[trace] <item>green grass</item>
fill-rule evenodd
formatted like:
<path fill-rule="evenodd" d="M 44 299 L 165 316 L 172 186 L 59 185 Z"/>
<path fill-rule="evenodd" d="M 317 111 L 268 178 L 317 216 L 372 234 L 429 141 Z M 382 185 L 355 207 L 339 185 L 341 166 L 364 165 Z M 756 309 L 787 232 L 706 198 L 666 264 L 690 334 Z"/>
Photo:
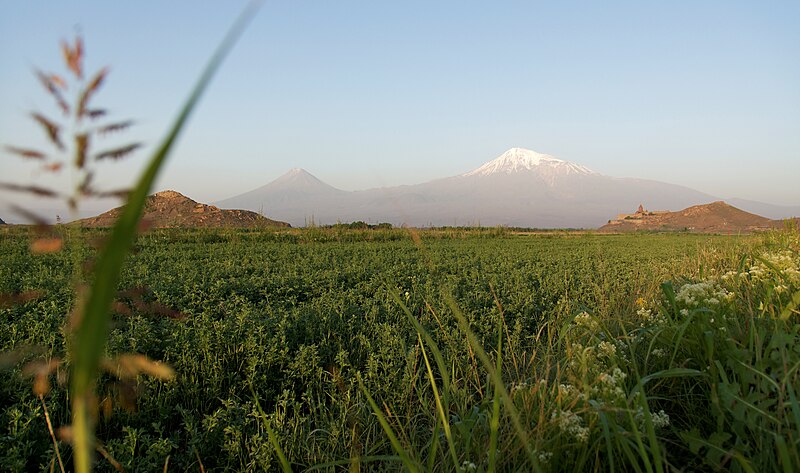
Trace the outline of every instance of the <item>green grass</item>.
<path fill-rule="evenodd" d="M 275 445 L 294 469 L 391 469 L 503 471 L 531 470 L 658 471 L 717 468 L 742 471 L 792 471 L 798 466 L 798 359 L 796 253 L 780 253 L 797 250 L 797 234 L 745 238 L 686 235 L 525 235 L 421 232 L 422 250 L 404 230 L 377 230 L 386 234 L 377 240 L 356 231 L 320 238 L 319 228 L 305 231 L 152 231 L 139 239 L 121 274 L 119 288 L 147 286 L 141 300 L 123 299 L 132 314 L 113 317 L 107 354 L 140 353 L 169 364 L 178 375 L 172 384 L 138 376 L 137 412 L 122 410 L 114 376 L 99 378 L 99 398 L 114 400 L 113 416 L 98 419 L 97 434 L 109 453 L 129 471 L 161 470 L 168 456 L 170 469 L 239 470 L 282 467 Z M 6 229 L 0 240 L 0 294 L 41 290 L 41 298 L 0 309 L 0 349 L 4 352 L 28 345 L 42 345 L 46 357 L 64 356 L 63 315 L 74 302 L 70 286 L 74 250 L 90 258 L 91 247 L 69 247 L 62 253 L 30 256 L 25 249 L 29 238 L 24 229 Z M 52 445 L 29 380 L 16 368 L 2 375 L 1 463 L 17 470 L 48 468 L 53 458 Z M 57 384 L 45 399 L 55 426 L 67 424 L 70 413 L 66 389 Z M 687 284 L 713 280 L 720 282 L 699 289 L 734 293 L 710 307 L 689 299 Z M 183 313 L 183 321 L 164 317 L 157 308 L 164 306 Z M 73 458 L 68 445 L 60 446 L 66 462 Z M 100 459 L 96 469 L 111 470 L 111 465 Z M 86 241 L 103 231 L 88 231 Z"/>

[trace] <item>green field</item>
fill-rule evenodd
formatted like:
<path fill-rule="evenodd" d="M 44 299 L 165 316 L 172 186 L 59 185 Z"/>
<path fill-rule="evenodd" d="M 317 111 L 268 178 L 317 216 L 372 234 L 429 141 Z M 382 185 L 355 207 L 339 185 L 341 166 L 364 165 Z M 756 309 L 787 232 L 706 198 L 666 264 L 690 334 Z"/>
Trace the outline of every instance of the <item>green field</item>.
<path fill-rule="evenodd" d="M 130 471 L 212 471 L 280 469 L 278 450 L 296 470 L 545 471 L 793 471 L 800 466 L 800 409 L 796 398 L 800 380 L 800 341 L 796 309 L 800 302 L 796 232 L 757 237 L 687 235 L 513 234 L 502 229 L 437 231 L 310 229 L 281 231 L 154 231 L 140 237 L 124 269 L 108 350 L 109 359 L 134 352 L 167 363 L 178 375 L 170 382 L 137 373 L 128 378 L 115 363 L 100 379 L 97 435 L 106 454 Z M 76 304 L 75 290 L 91 270 L 94 242 L 105 233 L 63 229 L 65 250 L 51 254 L 31 255 L 29 229 L 0 229 L 0 341 L 4 370 L 0 371 L 0 471 L 48 470 L 55 464 L 54 445 L 44 417 L 43 403 L 34 393 L 36 360 L 65 359 L 47 378 L 53 388 L 42 397 L 55 429 L 71 422 L 66 386 L 68 316 Z M 96 469 L 113 472 L 112 463 L 98 453 Z M 70 463 L 69 443 L 58 441 L 60 455 Z M 31 290 L 38 297 L 20 301 Z"/>

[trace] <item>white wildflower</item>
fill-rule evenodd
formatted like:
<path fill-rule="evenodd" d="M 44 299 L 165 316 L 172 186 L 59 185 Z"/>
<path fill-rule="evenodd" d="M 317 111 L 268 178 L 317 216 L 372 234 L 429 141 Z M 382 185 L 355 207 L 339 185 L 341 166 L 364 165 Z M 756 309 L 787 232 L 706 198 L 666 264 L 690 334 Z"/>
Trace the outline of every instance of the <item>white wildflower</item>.
<path fill-rule="evenodd" d="M 718 305 L 720 300 L 727 298 L 728 292 L 726 289 L 719 287 L 715 281 L 711 280 L 693 284 L 686 284 L 682 286 L 676 295 L 676 301 L 688 308 L 694 308 L 704 306 L 713 306 Z"/>
<path fill-rule="evenodd" d="M 650 413 L 650 421 L 655 429 L 661 429 L 670 425 L 670 419 L 668 414 L 663 410 L 661 410 L 657 413 Z M 639 406 L 634 417 L 638 425 L 640 430 L 644 431 L 646 429 L 645 414 L 644 410 Z"/>
<path fill-rule="evenodd" d="M 617 351 L 617 347 L 613 344 L 606 341 L 601 341 L 598 345 L 598 351 L 600 355 L 607 358 L 611 358 L 615 355 Z"/>
<path fill-rule="evenodd" d="M 564 433 L 571 436 L 580 442 L 587 442 L 589 435 L 589 429 L 583 425 L 583 419 L 576 414 L 570 411 L 557 411 L 552 414 L 551 419 L 559 421 L 558 422 L 559 429 Z"/>
<path fill-rule="evenodd" d="M 651 352 L 654 357 L 658 358 L 662 358 L 666 357 L 667 353 L 665 349 L 661 348 L 656 348 L 658 349 L 655 349 Z"/>
<path fill-rule="evenodd" d="M 537 456 L 540 463 L 547 464 L 551 458 L 552 458 L 553 454 L 552 452 L 544 451 L 540 451 Z"/>
<path fill-rule="evenodd" d="M 584 311 L 577 315 L 574 320 L 575 324 L 579 326 L 583 327 L 589 330 L 594 331 L 599 329 L 599 324 L 591 315 Z"/>

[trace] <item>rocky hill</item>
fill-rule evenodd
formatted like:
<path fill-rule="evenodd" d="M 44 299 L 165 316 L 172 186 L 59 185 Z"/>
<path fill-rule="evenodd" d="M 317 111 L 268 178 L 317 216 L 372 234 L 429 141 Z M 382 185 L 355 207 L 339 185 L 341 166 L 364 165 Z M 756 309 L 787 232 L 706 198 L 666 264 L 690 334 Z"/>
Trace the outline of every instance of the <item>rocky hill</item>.
<path fill-rule="evenodd" d="M 610 221 L 598 230 L 604 232 L 664 231 L 685 231 L 697 233 L 749 233 L 766 230 L 779 226 L 780 221 L 773 220 L 741 210 L 721 201 L 708 204 L 692 206 L 680 211 L 673 212 L 667 211 L 645 211 L 642 206 L 633 214 L 618 215 L 616 219 Z"/>
<path fill-rule="evenodd" d="M 167 190 L 149 196 L 142 219 L 147 222 L 153 228 L 221 228 L 226 227 L 235 228 L 258 227 L 289 227 L 289 223 L 268 219 L 257 213 L 245 210 L 227 210 L 197 202 L 175 191 Z M 122 207 L 118 207 L 97 216 L 79 220 L 73 223 L 86 227 L 109 227 L 113 225 L 121 213 Z"/>

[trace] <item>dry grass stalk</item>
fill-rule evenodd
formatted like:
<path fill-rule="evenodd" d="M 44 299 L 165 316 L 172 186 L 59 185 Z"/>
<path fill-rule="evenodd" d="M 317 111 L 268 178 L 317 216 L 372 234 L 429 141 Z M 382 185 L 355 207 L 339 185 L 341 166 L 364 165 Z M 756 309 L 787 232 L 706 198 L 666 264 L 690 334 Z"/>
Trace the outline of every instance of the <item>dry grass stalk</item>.
<path fill-rule="evenodd" d="M 175 379 L 175 373 L 173 369 L 167 365 L 150 359 L 144 355 L 138 354 L 122 354 L 111 360 L 107 359 L 103 361 L 102 366 L 106 371 L 117 376 L 121 379 L 134 379 L 141 374 L 145 374 L 166 381 L 170 381 Z"/>
<path fill-rule="evenodd" d="M 89 188 L 93 172 L 90 165 L 91 147 L 96 138 L 101 138 L 108 134 L 126 130 L 135 123 L 129 119 L 90 127 L 81 124 L 84 117 L 94 120 L 108 115 L 105 108 L 90 107 L 90 103 L 101 87 L 110 72 L 108 67 L 101 68 L 84 87 L 79 86 L 84 76 L 83 62 L 85 55 L 82 37 L 77 36 L 73 42 L 61 41 L 61 49 L 66 67 L 78 84 L 74 88 L 77 92 L 75 100 L 70 104 L 64 98 L 64 92 L 70 90 L 68 82 L 61 75 L 46 73 L 34 68 L 35 76 L 67 118 L 72 110 L 71 124 L 59 123 L 38 112 L 33 112 L 29 115 L 45 133 L 50 144 L 60 153 L 53 159 L 47 152 L 27 147 L 5 146 L 6 151 L 22 158 L 43 161 L 41 169 L 47 172 L 58 172 L 63 168 L 65 163 L 70 163 L 77 172 L 73 173 L 76 184 L 71 193 L 62 194 L 53 190 L 31 185 L 7 184 L 0 184 L 0 188 L 20 192 L 30 193 L 40 196 L 63 198 L 68 207 L 73 211 L 77 211 L 79 203 L 83 197 L 90 196 L 115 197 L 120 195 L 117 191 L 103 192 Z M 142 145 L 137 143 L 98 153 L 94 159 L 119 159 L 130 155 Z M 65 128 L 75 130 L 72 139 L 62 139 L 62 132 Z M 63 157 L 72 155 L 71 161 Z M 71 144 L 72 150 L 66 149 Z"/>
<path fill-rule="evenodd" d="M 74 164 L 76 168 L 83 169 L 85 165 L 86 161 L 87 150 L 89 145 L 89 138 L 87 133 L 83 133 L 75 136 L 75 160 Z"/>
<path fill-rule="evenodd" d="M 41 297 L 43 293 L 39 291 L 30 290 L 20 293 L 16 294 L 0 293 L 0 308 L 8 307 L 16 305 L 23 304 L 30 301 Z"/>
<path fill-rule="evenodd" d="M 129 189 L 119 189 L 119 190 L 96 192 L 94 192 L 93 195 L 100 198 L 105 198 L 112 197 L 122 199 L 126 199 L 132 190 Z"/>
<path fill-rule="evenodd" d="M 64 164 L 61 162 L 56 162 L 54 163 L 44 164 L 41 169 L 44 171 L 49 172 L 57 173 L 58 172 L 62 169 Z"/>
<path fill-rule="evenodd" d="M 73 47 L 70 47 L 69 43 L 65 40 L 61 40 L 61 47 L 65 62 L 69 70 L 73 72 L 78 79 L 82 79 L 83 75 L 82 69 L 83 51 L 83 42 L 81 36 L 76 36 Z"/>
<path fill-rule="evenodd" d="M 94 119 L 99 118 L 104 116 L 108 114 L 107 110 L 103 109 L 90 109 L 92 110 L 87 110 L 85 111 L 85 115 L 89 117 L 90 119 Z"/>
<path fill-rule="evenodd" d="M 11 146 L 5 146 L 6 151 L 15 154 L 24 158 L 33 159 L 44 160 L 48 157 L 45 153 L 35 150 L 22 148 Z"/>
<path fill-rule="evenodd" d="M 63 247 L 63 240 L 60 238 L 40 238 L 33 241 L 30 248 L 33 254 L 47 254 L 54 253 L 60 251 Z"/>
<path fill-rule="evenodd" d="M 125 473 L 125 470 L 120 463 L 113 458 L 110 454 L 99 442 L 96 446 L 96 449 L 118 472 Z"/>
<path fill-rule="evenodd" d="M 47 408 L 46 404 L 42 395 L 38 395 L 43 408 L 45 419 L 48 429 L 50 435 L 53 442 L 55 453 L 56 459 L 57 457 L 59 467 L 61 472 L 65 472 L 64 464 L 63 463 L 54 430 L 50 419 L 49 412 Z"/>
<path fill-rule="evenodd" d="M 21 207 L 12 204 L 10 208 L 12 212 L 22 217 L 36 225 L 36 231 L 39 232 L 47 231 L 51 228 L 47 220 L 39 215 Z"/>
<path fill-rule="evenodd" d="M 60 91 L 57 84 L 60 84 L 61 89 L 66 89 L 66 83 L 60 77 L 53 75 L 48 75 L 36 69 L 35 73 L 40 82 L 47 91 L 51 94 L 64 115 L 69 115 L 70 108 Z M 54 77 L 58 77 L 57 81 L 52 80 Z"/>
<path fill-rule="evenodd" d="M 118 131 L 124 130 L 132 126 L 135 122 L 132 120 L 128 120 L 120 122 L 114 123 L 97 128 L 97 133 L 101 136 Z"/>
<path fill-rule="evenodd" d="M 37 186 L 31 185 L 19 185 L 11 183 L 4 183 L 0 182 L 0 188 L 13 191 L 29 193 L 42 197 L 58 197 L 61 195 L 56 192 L 49 189 Z"/>
<path fill-rule="evenodd" d="M 106 67 L 97 72 L 95 76 L 90 82 L 79 98 L 76 114 L 76 118 L 80 119 L 86 115 L 87 106 L 91 97 L 100 87 L 109 71 L 110 70 Z"/>
<path fill-rule="evenodd" d="M 47 134 L 49 139 L 58 149 L 62 151 L 64 150 L 64 146 L 60 139 L 59 135 L 60 131 L 60 127 L 52 121 L 48 119 L 40 113 L 34 112 L 30 114 L 34 120 L 42 126 Z"/>
<path fill-rule="evenodd" d="M 50 392 L 51 386 L 49 380 L 49 376 L 57 371 L 62 362 L 61 358 L 53 358 L 48 361 L 40 360 L 31 361 L 23 367 L 22 372 L 24 376 L 34 377 L 33 392 L 38 396 L 43 396 Z"/>
<path fill-rule="evenodd" d="M 133 144 L 110 150 L 99 153 L 95 156 L 95 160 L 112 159 L 120 159 L 127 156 L 137 149 L 143 145 L 140 143 L 135 143 Z"/>

